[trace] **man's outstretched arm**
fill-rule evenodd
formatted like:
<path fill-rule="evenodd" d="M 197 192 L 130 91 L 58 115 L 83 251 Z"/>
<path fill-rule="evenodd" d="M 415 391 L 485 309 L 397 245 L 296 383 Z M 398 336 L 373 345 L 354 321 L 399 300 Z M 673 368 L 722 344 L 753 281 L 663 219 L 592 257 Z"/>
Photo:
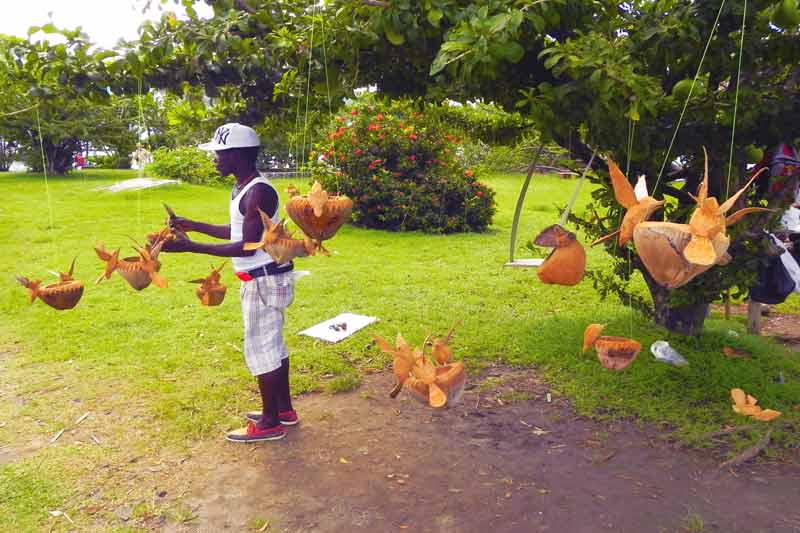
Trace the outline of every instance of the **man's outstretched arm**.
<path fill-rule="evenodd" d="M 258 210 L 260 209 L 271 216 L 277 211 L 278 197 L 270 187 L 257 185 L 247 192 L 242 202 L 244 209 L 243 240 L 222 244 L 200 243 L 185 239 L 181 239 L 166 242 L 162 249 L 167 252 L 191 252 L 223 257 L 242 257 L 254 255 L 255 251 L 247 251 L 243 249 L 243 245 L 248 242 L 259 242 L 263 231 L 263 224 Z M 215 229 L 225 228 L 227 232 L 226 236 L 218 238 L 230 238 L 230 226 L 217 226 L 202 224 L 205 229 Z M 218 236 L 196 228 L 195 231 L 202 232 L 214 237 Z"/>

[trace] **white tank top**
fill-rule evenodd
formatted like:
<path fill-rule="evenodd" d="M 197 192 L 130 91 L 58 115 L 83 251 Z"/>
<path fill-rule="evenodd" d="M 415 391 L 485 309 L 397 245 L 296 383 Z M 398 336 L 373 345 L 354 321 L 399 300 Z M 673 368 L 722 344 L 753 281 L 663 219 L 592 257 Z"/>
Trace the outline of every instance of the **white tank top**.
<path fill-rule="evenodd" d="M 274 187 L 267 179 L 262 176 L 257 176 L 248 183 L 236 196 L 231 199 L 229 207 L 230 221 L 230 240 L 233 242 L 242 241 L 243 237 L 243 228 L 244 216 L 239 209 L 240 201 L 247 192 L 251 188 L 257 184 L 264 184 L 273 189 L 277 196 L 277 192 Z M 247 271 L 263 266 L 274 261 L 263 249 L 258 249 L 252 256 L 232 257 L 232 262 L 234 270 L 238 272 Z M 280 200 L 278 198 L 278 204 L 271 221 L 276 224 L 280 221 L 279 212 L 279 204 Z"/>

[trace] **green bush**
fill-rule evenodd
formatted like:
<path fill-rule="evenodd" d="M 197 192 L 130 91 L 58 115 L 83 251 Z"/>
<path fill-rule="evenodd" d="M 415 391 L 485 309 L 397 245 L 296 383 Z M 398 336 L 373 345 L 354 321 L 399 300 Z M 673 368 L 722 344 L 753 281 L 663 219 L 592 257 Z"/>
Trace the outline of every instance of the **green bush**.
<path fill-rule="evenodd" d="M 514 143 L 531 124 L 518 112 L 509 113 L 493 103 L 471 102 L 466 104 L 446 103 L 439 106 L 429 105 L 427 111 L 436 113 L 439 119 L 447 122 L 450 127 L 465 134 L 472 138 L 491 145 Z"/>
<path fill-rule="evenodd" d="M 110 155 L 94 156 L 89 156 L 87 159 L 87 166 L 100 169 L 131 169 L 131 158 L 127 156 L 111 154 Z"/>
<path fill-rule="evenodd" d="M 369 98 L 348 105 L 332 122 L 325 141 L 318 144 L 312 154 L 314 172 L 328 190 L 341 192 L 354 199 L 353 220 L 355 224 L 371 228 L 449 233 L 484 230 L 491 222 L 495 212 L 494 191 L 477 180 L 472 170 L 467 168 L 458 156 L 459 142 L 433 114 L 417 112 L 414 102 L 407 100 L 385 102 Z"/>
<path fill-rule="evenodd" d="M 203 185 L 226 184 L 232 183 L 229 178 L 223 178 L 218 172 L 210 155 L 194 147 L 184 146 L 171 149 L 163 147 L 156 150 L 153 154 L 153 162 L 146 167 L 147 172 L 163 178 L 183 180 L 190 183 Z"/>

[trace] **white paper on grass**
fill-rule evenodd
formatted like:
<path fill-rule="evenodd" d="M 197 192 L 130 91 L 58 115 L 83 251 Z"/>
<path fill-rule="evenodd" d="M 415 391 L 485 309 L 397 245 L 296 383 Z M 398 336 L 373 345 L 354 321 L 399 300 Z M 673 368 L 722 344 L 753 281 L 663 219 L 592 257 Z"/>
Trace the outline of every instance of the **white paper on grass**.
<path fill-rule="evenodd" d="M 376 322 L 379 318 L 349 313 L 342 313 L 333 318 L 322 322 L 304 330 L 298 333 L 331 343 L 336 343 L 350 336 L 372 323 Z"/>

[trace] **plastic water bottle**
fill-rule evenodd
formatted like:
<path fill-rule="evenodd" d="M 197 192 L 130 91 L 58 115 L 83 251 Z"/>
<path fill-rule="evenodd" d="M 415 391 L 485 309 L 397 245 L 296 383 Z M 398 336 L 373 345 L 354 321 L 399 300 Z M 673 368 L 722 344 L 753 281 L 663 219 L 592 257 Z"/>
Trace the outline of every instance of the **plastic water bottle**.
<path fill-rule="evenodd" d="M 651 345 L 650 350 L 656 359 L 657 360 L 678 367 L 688 366 L 689 363 L 682 355 L 669 345 L 668 341 L 658 340 Z"/>

